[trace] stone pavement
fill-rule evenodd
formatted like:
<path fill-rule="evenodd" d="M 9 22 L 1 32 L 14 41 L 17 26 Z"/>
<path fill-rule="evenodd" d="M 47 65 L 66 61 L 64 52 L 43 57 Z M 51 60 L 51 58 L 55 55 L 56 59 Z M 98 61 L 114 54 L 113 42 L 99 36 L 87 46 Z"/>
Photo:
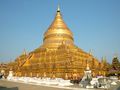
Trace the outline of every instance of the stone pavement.
<path fill-rule="evenodd" d="M 76 88 L 71 89 L 73 88 L 60 88 L 50 87 L 37 85 L 27 84 L 23 83 L 13 82 L 5 80 L 0 80 L 0 90 L 106 90 L 104 89 L 90 89 Z M 110 88 L 109 90 L 120 90 L 120 85 L 118 85 L 117 88 L 115 87 Z M 108 90 L 108 89 L 107 88 L 107 90 Z"/>

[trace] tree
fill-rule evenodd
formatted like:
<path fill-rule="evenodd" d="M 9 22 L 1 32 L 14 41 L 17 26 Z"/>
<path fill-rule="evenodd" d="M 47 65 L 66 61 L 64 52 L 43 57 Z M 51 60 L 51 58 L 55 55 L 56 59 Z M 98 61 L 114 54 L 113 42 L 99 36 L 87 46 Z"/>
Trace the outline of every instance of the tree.
<path fill-rule="evenodd" d="M 114 57 L 112 61 L 112 69 L 115 70 L 119 71 L 120 69 L 120 63 L 118 57 Z"/>
<path fill-rule="evenodd" d="M 108 76 L 111 76 L 112 74 L 112 76 L 117 74 L 117 76 L 120 76 L 120 63 L 118 57 L 114 57 L 112 61 L 111 68 L 110 68 Z"/>

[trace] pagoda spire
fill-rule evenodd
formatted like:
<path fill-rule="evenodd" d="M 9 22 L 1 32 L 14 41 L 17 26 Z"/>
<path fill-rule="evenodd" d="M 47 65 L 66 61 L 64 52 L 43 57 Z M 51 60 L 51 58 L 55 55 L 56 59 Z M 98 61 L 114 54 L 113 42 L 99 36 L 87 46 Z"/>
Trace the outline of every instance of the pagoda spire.
<path fill-rule="evenodd" d="M 58 12 L 60 12 L 60 7 L 58 3 L 57 13 Z"/>
<path fill-rule="evenodd" d="M 27 55 L 26 50 L 25 48 L 23 51 L 23 55 Z"/>
<path fill-rule="evenodd" d="M 91 55 L 93 54 L 93 50 L 91 48 L 89 51 L 90 56 Z"/>
<path fill-rule="evenodd" d="M 54 19 L 51 24 L 47 30 L 44 34 L 44 40 L 43 38 L 44 44 L 44 46 L 48 48 L 49 47 L 53 47 L 51 48 L 55 47 L 56 49 L 60 44 L 61 46 L 61 44 L 64 39 L 65 42 L 69 42 L 72 46 L 74 41 L 73 38 L 73 34 L 72 33 L 65 23 L 62 17 L 62 13 L 61 15 L 59 4 L 56 10 L 56 14 Z"/>
<path fill-rule="evenodd" d="M 67 26 L 64 21 L 61 14 L 60 10 L 60 6 L 58 4 L 57 11 L 55 17 L 53 21 L 49 27 L 47 31 L 48 31 L 50 30 L 52 32 L 51 30 L 56 29 L 55 30 L 57 31 L 58 28 L 64 30 L 63 32 L 67 33 L 66 32 L 68 33 L 68 31 L 70 35 L 72 38 L 72 33 Z M 50 33 L 47 32 L 44 34 L 46 35 L 46 33 L 48 34 Z M 60 31 L 56 32 L 59 33 L 59 32 Z"/>

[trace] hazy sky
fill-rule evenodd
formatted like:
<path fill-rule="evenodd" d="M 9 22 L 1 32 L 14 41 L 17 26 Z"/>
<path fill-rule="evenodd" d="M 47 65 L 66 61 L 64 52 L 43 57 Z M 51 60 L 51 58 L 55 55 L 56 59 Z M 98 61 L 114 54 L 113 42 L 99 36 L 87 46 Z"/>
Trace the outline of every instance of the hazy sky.
<path fill-rule="evenodd" d="M 37 48 L 42 44 L 43 40 L 43 35 L 53 20 L 55 16 L 58 3 L 59 5 L 60 3 L 61 12 L 64 20 L 68 27 L 70 28 L 74 35 L 74 41 L 76 45 L 88 53 L 91 48 L 93 51 L 93 55 L 99 59 L 101 59 L 102 56 L 106 56 L 107 59 L 110 63 L 115 53 L 116 54 L 120 57 L 120 0 L 0 0 L 0 62 L 4 62 L 8 61 L 13 60 L 17 57 L 22 53 L 25 48 L 27 52 L 29 52 Z"/>

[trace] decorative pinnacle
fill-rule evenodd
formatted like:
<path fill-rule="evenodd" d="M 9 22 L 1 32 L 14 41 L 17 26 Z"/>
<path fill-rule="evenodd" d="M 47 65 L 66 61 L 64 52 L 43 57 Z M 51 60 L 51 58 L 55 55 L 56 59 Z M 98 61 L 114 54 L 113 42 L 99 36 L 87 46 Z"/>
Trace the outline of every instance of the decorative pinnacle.
<path fill-rule="evenodd" d="M 90 49 L 89 54 L 92 55 L 92 49 Z"/>
<path fill-rule="evenodd" d="M 57 12 L 60 12 L 60 6 L 58 4 Z"/>
<path fill-rule="evenodd" d="M 26 55 L 26 50 L 24 48 L 23 55 Z"/>

